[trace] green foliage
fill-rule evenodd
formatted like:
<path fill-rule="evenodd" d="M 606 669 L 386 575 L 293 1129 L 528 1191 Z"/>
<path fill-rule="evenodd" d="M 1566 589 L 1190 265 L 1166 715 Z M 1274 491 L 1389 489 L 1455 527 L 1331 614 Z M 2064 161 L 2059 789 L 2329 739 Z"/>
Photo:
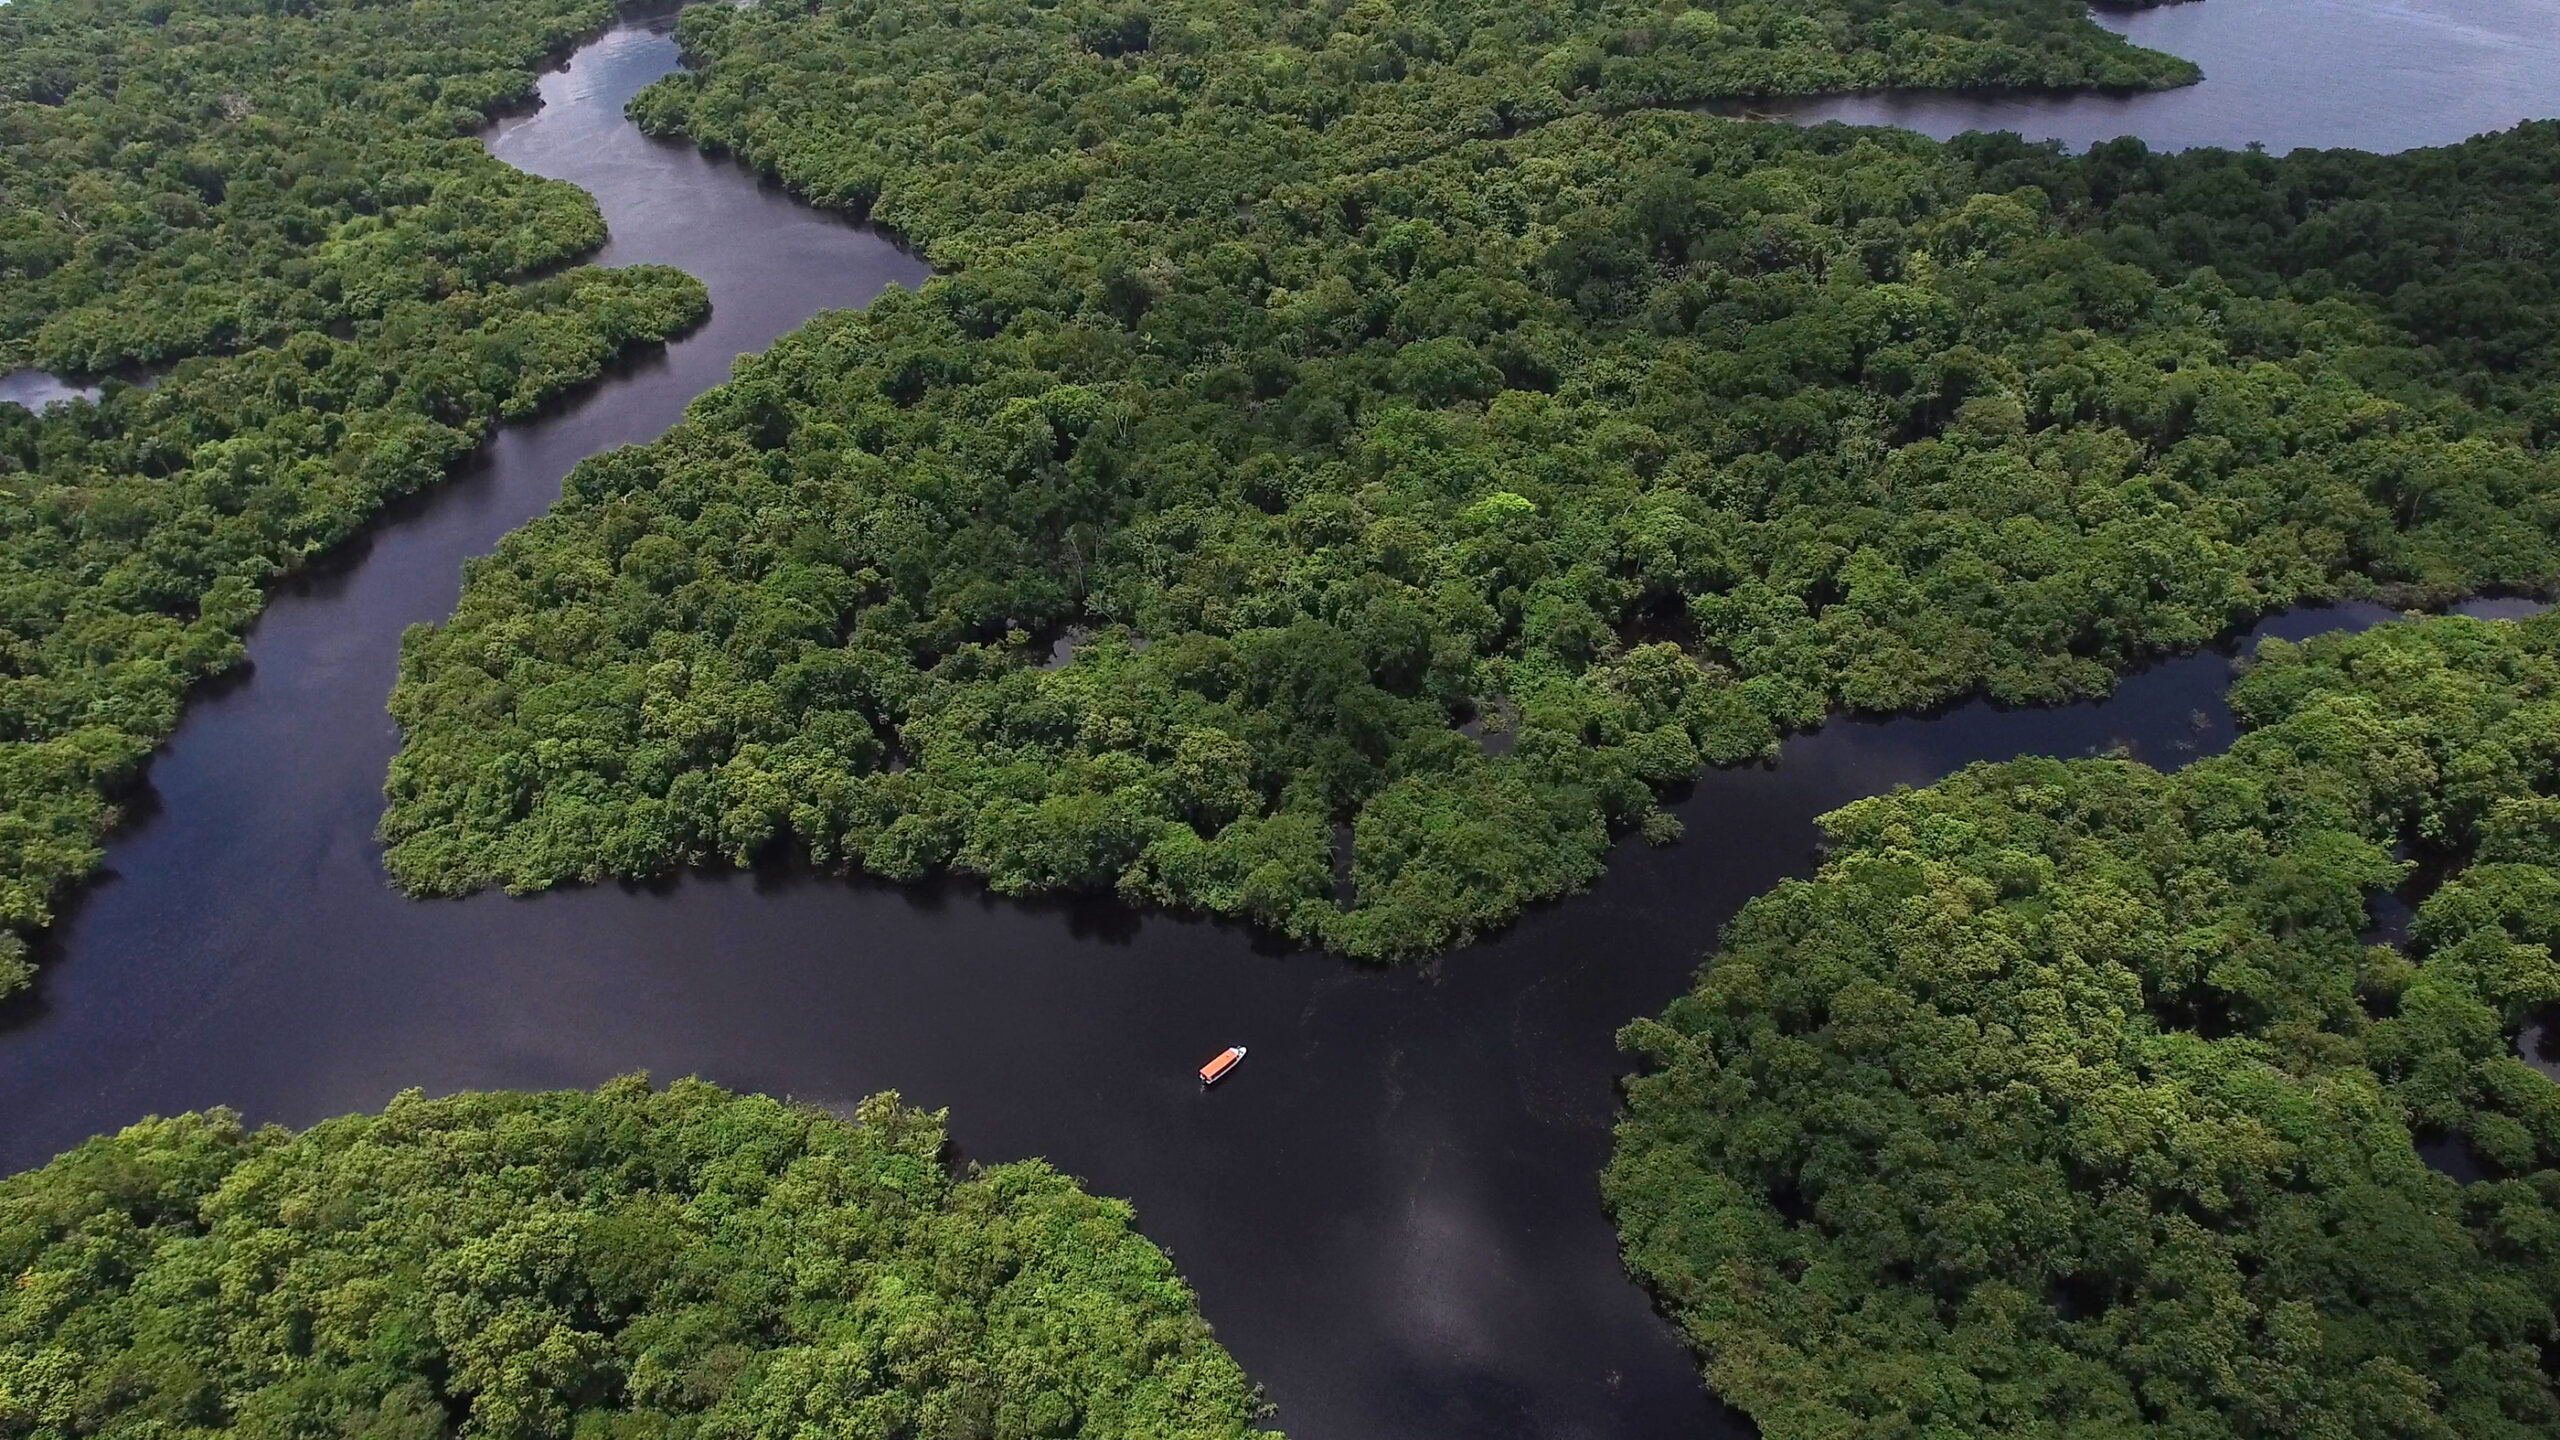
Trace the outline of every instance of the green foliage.
<path fill-rule="evenodd" d="M 1834 850 L 1818 875 L 1755 899 L 1731 924 L 1688 995 L 1620 1037 L 1644 1059 L 1603 1185 L 1630 1259 L 1705 1356 L 1710 1383 L 1775 1439 L 1921 1434 L 2526 1437 L 2560 1429 L 2560 1400 L 2546 1358 L 2560 1339 L 2560 1087 L 2518 1058 L 2514 1039 L 2531 1012 L 2560 1000 L 2560 857 L 2547 842 L 2560 795 L 2560 618 L 2513 625 L 2446 618 L 2263 650 L 2232 696 L 2247 732 L 2231 752 L 2167 775 L 2126 760 L 2021 760 L 1860 802 L 1824 819 Z M 2451 872 L 2424 900 L 2406 947 L 2364 943 L 2369 896 L 2404 884 L 2420 864 Z M 2422 1163 L 2413 1136 L 2467 1144 L 2488 1178 L 2462 1184 Z"/>
<path fill-rule="evenodd" d="M 2250 296 L 2374 302 L 2396 328 L 2426 348 L 2441 381 L 2471 397 L 2527 415 L 2545 442 L 2560 431 L 2560 285 L 2541 252 L 2560 221 L 2560 197 L 2547 127 L 2530 126 L 2512 134 L 2380 160 L 2354 152 L 2298 153 L 2280 161 L 2260 153 L 2206 152 L 2174 158 L 2152 156 L 2138 141 L 2118 140 L 2057 171 L 2049 154 L 2001 137 L 1966 136 L 1958 143 L 2011 184 L 2058 183 L 2057 191 L 2092 202 L 2091 238 L 2112 255 L 2171 279 L 2208 264 L 2232 287 Z M 2335 341 L 2276 312 L 2251 311 L 2235 316 L 2248 343 L 2277 354 Z"/>
<path fill-rule="evenodd" d="M 806 1435 L 1240 1437 L 1250 1434 L 1259 1403 L 1162 1253 L 1134 1231 L 1126 1204 L 1089 1196 L 1039 1161 L 948 1173 L 942 1118 L 876 1096 L 846 1120 L 689 1081 L 659 1092 L 627 1079 L 594 1093 L 402 1095 L 381 1115 L 330 1120 L 303 1133 L 244 1129 L 226 1112 L 147 1121 L 0 1183 L 0 1267 L 15 1283 L 0 1307 L 0 1435 L 40 1440 L 180 1434 L 561 1437 L 731 1437 Z"/>
<path fill-rule="evenodd" d="M 2551 203 L 2560 127 L 2538 126 L 2431 157 L 2168 157 L 1768 126 L 1618 106 L 1752 87 L 1627 78 L 1700 35 L 1820 35 L 1842 65 L 1929 53 L 1966 26 L 2031 26 L 2049 57 L 2099 55 L 2076 7 L 1805 9 L 1794 22 L 1672 19 L 1602 5 L 897 9 L 838 1 L 687 11 L 680 32 L 698 68 L 644 91 L 634 114 L 906 230 L 947 273 L 787 338 L 657 444 L 584 466 L 561 506 L 474 570 L 451 623 L 411 638 L 392 708 L 406 730 L 382 831 L 396 879 L 421 893 L 541 886 L 773 855 L 904 878 L 948 866 L 1011 893 L 1074 888 L 1238 916 L 1360 956 L 1405 957 L 1456 943 L 1596 877 L 1611 835 L 1674 836 L 1654 797 L 1703 761 L 1747 760 L 1836 705 L 1891 711 L 1989 692 L 2027 702 L 2103 693 L 2121 667 L 2289 603 L 2350 592 L 2429 598 L 2560 578 L 2547 381 L 2522 352 L 2455 351 L 2415 325 L 2411 289 L 2511 276 L 2518 235 L 2464 216 Z M 1185 744 L 1224 755 L 1214 804 L 1176 773 Z M 1102 632 L 1068 666 L 1034 668 L 1069 626 Z M 1578 89 L 1549 72 L 1586 38 L 1600 79 Z M 1336 904 L 1331 835 L 1352 827 L 1351 903 Z M 2373 264 L 2351 237 L 2369 232 L 2430 257 Z M 1506 749 L 1457 733 L 1477 715 L 1502 717 Z M 1787 59 L 1772 85 L 1843 83 Z"/>
<path fill-rule="evenodd" d="M 150 391 L 109 382 L 103 399 L 33 414 L 0 406 L 0 995 L 30 979 L 25 938 L 49 923 L 61 890 L 96 865 L 117 807 L 197 680 L 237 663 L 264 584 L 349 535 L 389 498 L 435 482 L 499 420 L 527 415 L 634 347 L 662 342 L 705 312 L 701 285 L 663 267 L 529 276 L 600 241 L 602 222 L 584 193 L 514 172 L 456 133 L 531 84 L 525 65 L 604 12 L 588 5 L 512 14 L 438 6 L 289 7 L 33 0 L 0 11 L 0 364 L 25 356 L 76 367 L 187 356 Z"/>
<path fill-rule="evenodd" d="M 0 347 L 0 364 L 85 372 L 239 348 L 382 313 L 394 300 L 432 298 L 523 276 L 573 259 L 604 240 L 602 216 L 583 191 L 500 164 L 471 136 L 500 106 L 530 101 L 536 63 L 611 15 L 603 0 L 524 0 L 499 7 L 430 0 L 393 4 L 257 4 L 242 0 L 43 0 L 0 8 Z"/>

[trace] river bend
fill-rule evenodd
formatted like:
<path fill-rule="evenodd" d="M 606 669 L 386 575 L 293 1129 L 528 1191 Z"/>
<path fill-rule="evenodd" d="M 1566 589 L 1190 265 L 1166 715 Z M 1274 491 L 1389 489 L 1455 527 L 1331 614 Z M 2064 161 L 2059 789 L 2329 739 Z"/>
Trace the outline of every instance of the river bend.
<path fill-rule="evenodd" d="M 196 701 L 154 767 L 148 805 L 110 848 L 109 873 L 59 926 L 37 991 L 0 1013 L 0 1165 L 15 1169 L 145 1114 L 222 1104 L 289 1125 L 379 1105 L 401 1088 L 586 1086 L 635 1068 L 838 1105 L 884 1088 L 951 1111 L 956 1142 L 988 1160 L 1044 1154 L 1103 1193 L 1127 1197 L 1199 1290 L 1206 1315 L 1302 1440 L 1423 1435 L 1626 1437 L 1748 1433 L 1710 1401 L 1677 1337 L 1624 1274 L 1596 1191 L 1615 1103 L 1615 1028 L 1664 1005 L 1741 902 L 1815 862 L 1815 816 L 1850 800 L 1982 759 L 2122 747 L 2165 766 L 2228 744 L 2228 651 L 2186 656 L 2131 677 L 2112 701 L 2034 712 L 1969 705 L 1932 718 L 1839 722 L 1788 744 L 1780 766 L 1708 773 L 1677 807 L 1691 838 L 1664 851 L 1624 845 L 1594 893 L 1537 912 L 1495 941 L 1398 973 L 1280 951 L 1243 929 L 1082 903 L 1004 903 L 960 883 L 907 889 L 775 875 L 693 875 L 668 885 L 414 904 L 386 887 L 372 833 L 395 732 L 384 711 L 402 627 L 450 613 L 462 563 L 548 507 L 577 459 L 658 434 L 731 364 L 828 306 L 857 305 L 926 269 L 876 235 L 811 211 L 733 167 L 639 135 L 620 114 L 631 93 L 676 63 L 666 22 L 626 22 L 542 80 L 542 108 L 491 133 L 497 155 L 595 193 L 613 230 L 602 263 L 670 262 L 704 279 L 715 305 L 707 326 L 537 422 L 503 428 L 464 476 L 401 507 L 320 570 L 281 591 L 250 639 L 250 668 Z M 2231 112 L 2279 143 L 2432 142 L 2560 107 L 2547 24 L 2514 63 L 2540 72 L 2483 112 L 2475 94 L 2421 107 L 2377 77 L 2376 133 L 2274 127 L 2273 111 Z M 2143 27 L 2306 15 L 2309 0 L 2210 0 L 2130 22 Z M 2382 616 L 2356 607 L 2279 616 L 2262 630 L 2296 636 Z M 1253 1052 L 1232 1083 L 1204 1095 L 1191 1068 L 1231 1041 Z M 2149 126 L 2173 97 L 2086 101 L 2086 113 Z M 2460 0 L 2411 0 L 2422 17 Z"/>

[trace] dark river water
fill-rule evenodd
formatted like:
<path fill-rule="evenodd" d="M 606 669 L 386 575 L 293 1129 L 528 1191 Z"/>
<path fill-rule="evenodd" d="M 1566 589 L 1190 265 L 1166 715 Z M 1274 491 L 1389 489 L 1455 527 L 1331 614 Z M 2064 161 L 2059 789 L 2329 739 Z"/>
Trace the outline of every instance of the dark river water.
<path fill-rule="evenodd" d="M 401 1088 L 586 1086 L 636 1068 L 840 1106 L 882 1088 L 951 1112 L 956 1142 L 977 1159 L 1046 1155 L 1102 1192 L 1126 1197 L 1198 1289 L 1206 1313 L 1298 1437 L 1635 1437 L 1748 1433 L 1709 1399 L 1677 1337 L 1623 1272 L 1596 1191 L 1622 1066 L 1612 1032 L 1676 995 L 1719 926 L 1748 897 L 1814 864 L 1815 815 L 1855 798 L 1984 759 L 2118 747 L 2169 765 L 2227 744 L 2227 651 L 2186 656 L 2133 676 L 2110 702 L 2023 713 L 1973 704 L 1927 720 L 1841 721 L 1789 744 L 1779 767 L 1709 773 L 1679 807 L 1690 838 L 1666 850 L 1623 847 L 1598 889 L 1422 969 L 1388 973 L 1276 950 L 1244 930 L 1090 905 L 1000 903 L 965 885 L 904 889 L 776 876 L 693 876 L 671 886 L 412 904 L 386 888 L 371 835 L 396 734 L 384 713 L 400 629 L 450 612 L 462 563 L 547 506 L 579 457 L 656 435 L 730 364 L 827 306 L 855 305 L 926 273 L 916 259 L 682 147 L 648 142 L 620 118 L 623 102 L 676 58 L 661 24 L 633 23 L 604 36 L 543 82 L 544 107 L 492 132 L 499 156 L 594 191 L 613 228 L 603 262 L 670 261 L 705 279 L 716 306 L 707 327 L 549 418 L 502 431 L 474 470 L 390 517 L 323 572 L 279 594 L 251 640 L 252 669 L 196 703 L 153 770 L 150 803 L 110 849 L 109 872 L 59 927 L 38 990 L 0 1014 L 0 1167 L 16 1169 L 145 1114 L 223 1104 L 291 1125 L 381 1104 Z M 2401 112 L 2402 136 L 2448 139 L 2445 116 L 2515 69 Z M 2211 0 L 2149 24 L 2314 13 L 2293 0 Z M 2292 636 L 2380 618 L 2368 607 L 2288 614 L 2263 629 Z M 1230 1042 L 1253 1052 L 1234 1080 L 1204 1095 L 1191 1070 Z"/>

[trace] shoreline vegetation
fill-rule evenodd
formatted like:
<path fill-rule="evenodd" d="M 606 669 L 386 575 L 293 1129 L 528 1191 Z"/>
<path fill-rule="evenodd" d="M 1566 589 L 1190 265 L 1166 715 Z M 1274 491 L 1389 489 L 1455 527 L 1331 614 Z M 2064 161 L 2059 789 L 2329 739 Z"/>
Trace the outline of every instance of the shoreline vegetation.
<path fill-rule="evenodd" d="M 1614 837 L 1677 838 L 1658 796 L 1706 764 L 1748 761 L 1834 710 L 1915 711 L 1977 693 L 2024 704 L 2105 694 L 2121 670 L 2301 602 L 2355 596 L 2432 606 L 2478 590 L 2543 593 L 2560 577 L 2552 286 L 2530 259 L 2560 171 L 2560 126 L 2406 155 L 2152 153 L 2124 141 L 2078 156 L 2008 138 L 1755 125 L 1620 103 L 1819 87 L 1842 67 L 1917 84 L 2169 72 L 2068 5 L 1641 7 L 1596 3 L 958 7 L 926 14 L 854 0 L 686 12 L 678 32 L 692 67 L 644 90 L 632 115 L 908 237 L 942 274 L 786 337 L 656 443 L 590 459 L 557 508 L 472 567 L 454 618 L 408 637 L 391 709 L 404 730 L 381 829 L 393 878 L 414 894 L 525 890 L 784 857 L 901 880 L 954 870 L 1006 894 L 1084 892 L 1239 918 L 1360 959 L 1401 960 L 1462 944 L 1596 878 Z M 1043 669 L 1051 636 L 1088 627 L 1071 664 Z M 1335 901 L 1334 835 L 1348 825 L 1350 903 Z M 1499 748 L 1460 729 L 1487 713 L 1511 720 Z"/>
<path fill-rule="evenodd" d="M 1614 839 L 1678 840 L 1663 794 L 1833 713 L 2097 696 L 2125 669 L 2296 603 L 2560 589 L 2560 121 L 2403 156 L 2148 151 L 1730 122 L 1685 108 L 1720 99 L 1892 85 L 2169 86 L 2195 70 L 2096 28 L 2076 0 L 1529 0 L 767 2 L 684 12 L 686 70 L 643 91 L 632 116 L 909 238 L 940 273 L 784 337 L 657 440 L 581 463 L 557 508 L 469 567 L 454 618 L 404 637 L 382 839 L 408 891 L 524 890 L 780 856 L 902 880 L 957 870 L 1009 895 L 1074 890 L 1235 917 L 1364 960 L 1428 955 L 1593 881 Z M 2231 688 L 2236 744 L 2171 774 L 2120 757 L 1990 764 L 1834 811 L 1822 868 L 1746 905 L 1680 999 L 1619 1037 L 1638 1061 L 1601 1190 L 1634 1271 L 1767 1440 L 1946 1434 L 2534 1436 L 2560 1431 L 2560 1094 L 2513 1046 L 2560 998 L 2560 614 L 2511 623 L 2433 618 L 2257 650 Z M 1130 1212 L 1035 1161 L 952 1170 L 942 1118 L 880 1095 L 842 1116 L 636 1076 L 591 1093 L 418 1095 L 295 1134 L 218 1111 L 142 1122 L 0 1184 L 0 1432 L 708 1437 L 757 1433 L 1246 1436 L 1269 1412 Z M 470 135 L 605 5 L 43 0 L 0 8 L 0 364 L 173 366 L 162 383 L 0 421 L 0 995 L 199 679 L 236 663 L 261 590 L 516 418 L 700 319 L 703 287 L 672 269 L 573 267 L 603 239 L 590 198 L 497 164 Z"/>
<path fill-rule="evenodd" d="M 1829 859 L 1743 908 L 1683 999 L 1620 1035 L 1639 1059 L 1603 1188 L 1629 1262 L 1702 1356 L 1710 1385 L 1774 1440 L 1916 1434 L 2382 1435 L 2524 1440 L 2560 1429 L 2549 1348 L 2560 1339 L 2560 1088 L 2517 1056 L 2517 1033 L 2560 997 L 2560 618 L 2513 622 L 2439 618 L 2260 648 L 2230 692 L 2244 734 L 2228 752 L 2166 775 L 2129 759 L 2023 759 L 1857 802 L 1824 818 Z M 2376 932 L 2377 897 L 2395 895 L 2415 911 L 2405 936 Z M 2468 1155 L 2460 1180 L 2421 1159 L 2420 1141 Z"/>
<path fill-rule="evenodd" d="M 102 861 L 104 840 L 197 682 L 237 665 L 266 586 L 358 531 L 390 498 L 437 483 L 499 422 L 525 416 L 699 321 L 708 304 L 699 282 L 666 267 L 572 268 L 605 239 L 602 217 L 585 192 L 504 166 L 474 136 L 492 114 L 533 97 L 536 68 L 612 16 L 601 0 L 271 8 L 206 0 L 47 0 L 0 7 L 0 360 L 80 373 L 168 366 L 150 390 L 109 381 L 100 397 L 31 413 L 0 406 L 0 996 L 32 980 L 31 944 L 52 922 L 57 901 Z"/>
<path fill-rule="evenodd" d="M 1192 1293 L 1121 1202 L 1088 1195 L 1040 1161 L 948 1169 L 943 1116 L 874 1096 L 846 1118 L 686 1080 L 657 1091 L 635 1076 L 586 1092 L 401 1095 L 382 1113 L 328 1120 L 298 1134 L 217 1112 L 148 1120 L 0 1182 L 0 1270 L 15 1278 L 0 1306 L 0 1430 L 11 1435 L 145 1437 L 183 1431 L 273 1435 L 703 1437 L 793 1434 L 960 1436 L 1094 1435 L 1243 1440 L 1269 1411 L 1198 1314 Z"/>

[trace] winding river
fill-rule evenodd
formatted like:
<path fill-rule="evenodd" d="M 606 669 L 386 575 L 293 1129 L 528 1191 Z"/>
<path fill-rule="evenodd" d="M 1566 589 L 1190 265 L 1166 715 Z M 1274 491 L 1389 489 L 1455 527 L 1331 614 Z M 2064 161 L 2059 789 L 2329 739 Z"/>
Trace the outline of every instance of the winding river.
<path fill-rule="evenodd" d="M 1298 1437 L 1746 1435 L 1704 1392 L 1677 1337 L 1623 1273 L 1595 1191 L 1614 1107 L 1615 1028 L 1666 1003 L 1739 903 L 1814 862 L 1815 816 L 1851 799 L 1982 759 L 2116 747 L 2168 765 L 2227 744 L 2227 651 L 2178 658 L 2130 678 L 2112 701 L 2037 712 L 1969 705 L 1932 718 L 1838 722 L 1789 744 L 1780 766 L 1709 773 L 1679 807 L 1691 838 L 1664 851 L 1624 846 L 1594 893 L 1537 913 L 1498 940 L 1402 973 L 1276 950 L 1245 930 L 1084 904 L 1001 903 L 966 885 L 897 889 L 781 875 L 696 875 L 670 885 L 412 904 L 386 888 L 371 835 L 396 734 L 384 713 L 400 629 L 450 612 L 463 562 L 551 503 L 581 456 L 656 435 L 730 364 L 827 306 L 855 305 L 926 274 L 917 259 L 684 147 L 646 141 L 620 117 L 628 96 L 676 62 L 664 21 L 633 21 L 595 40 L 542 82 L 543 107 L 491 132 L 496 154 L 596 193 L 613 229 L 603 262 L 669 261 L 705 279 L 716 306 L 708 326 L 545 419 L 502 431 L 473 470 L 385 518 L 362 543 L 278 596 L 250 641 L 251 668 L 197 702 L 153 769 L 150 803 L 110 849 L 109 872 L 58 928 L 40 987 L 0 1015 L 0 1167 L 16 1169 L 141 1115 L 218 1104 L 291 1125 L 382 1103 L 400 1088 L 587 1085 L 636 1067 L 836 1105 L 887 1087 L 951 1112 L 956 1141 L 974 1157 L 1046 1155 L 1102 1192 L 1125 1197 L 1198 1288 L 1207 1314 Z M 2501 112 L 2473 89 L 2442 106 L 2368 51 L 2366 79 L 2388 96 L 2307 140 L 2432 141 L 2560 108 L 2548 22 L 2537 74 L 2502 71 Z M 2371 0 L 2211 0 L 2138 25 L 2226 26 L 2268 45 L 2312 9 L 2361 25 Z M 2261 631 L 2295 636 L 2381 618 L 2370 606 L 2280 616 Z M 1231 1041 L 1253 1049 L 1234 1082 L 1204 1095 L 1190 1070 Z M 2102 99 L 2038 113 L 2135 116 Z M 2509 22 L 2550 4 L 2497 6 Z"/>
<path fill-rule="evenodd" d="M 2095 9 L 2098 20 L 2138 44 L 2194 60 L 2205 72 L 2203 83 L 2174 90 L 2121 96 L 1999 93 L 1890 93 L 1780 102 L 1769 113 L 1806 123 L 1828 120 L 1909 127 L 1942 139 L 1965 130 L 2014 130 L 2029 139 L 2060 139 L 2076 150 L 2123 135 L 2137 135 L 2155 150 L 2261 145 L 2278 155 L 2297 148 L 2351 148 L 2383 152 L 2453 143 L 2527 119 L 2560 116 L 2560 0 L 2195 0 L 2139 10 Z"/>

